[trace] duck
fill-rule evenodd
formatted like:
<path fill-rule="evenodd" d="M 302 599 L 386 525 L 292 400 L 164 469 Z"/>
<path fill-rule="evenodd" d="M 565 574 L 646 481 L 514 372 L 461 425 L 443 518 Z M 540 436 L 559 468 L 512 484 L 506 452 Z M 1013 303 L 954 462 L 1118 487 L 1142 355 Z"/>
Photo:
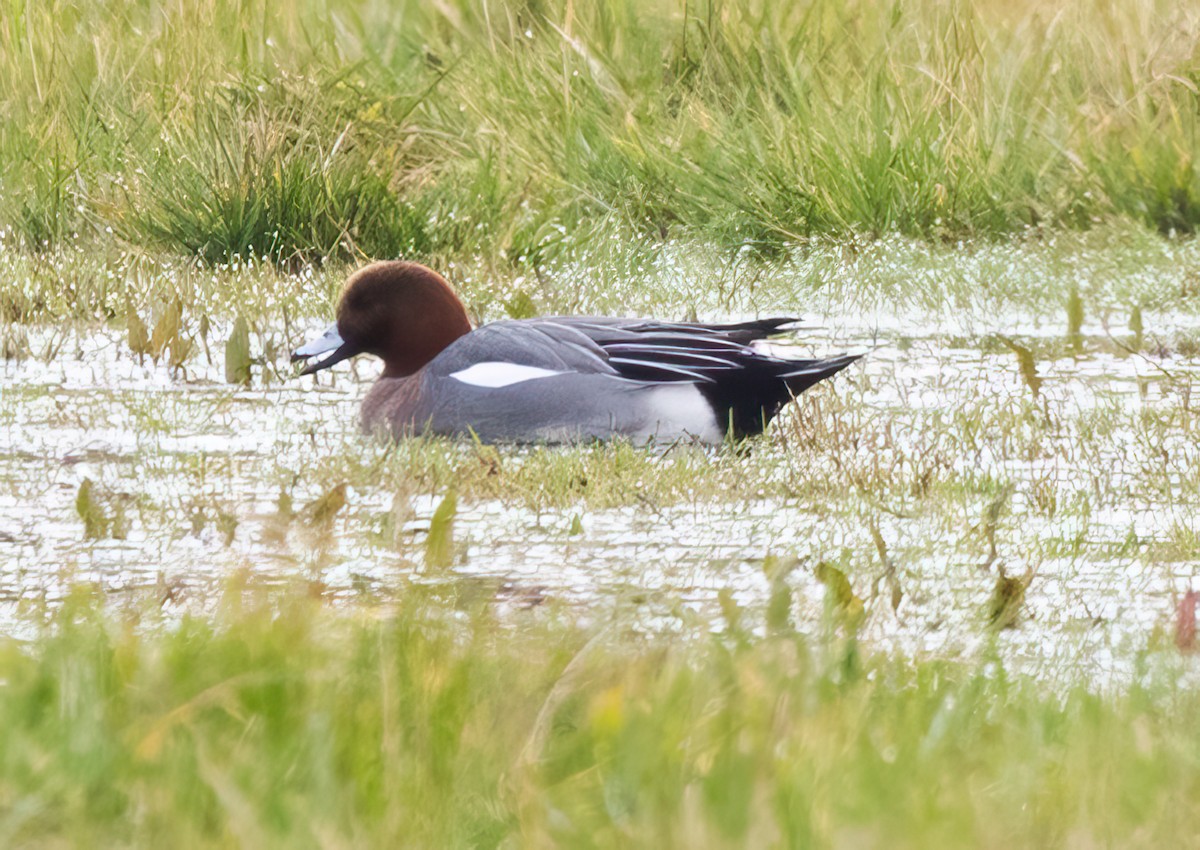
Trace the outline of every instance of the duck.
<path fill-rule="evenodd" d="M 760 434 L 783 407 L 808 388 L 846 368 L 862 355 L 842 355 L 825 359 L 787 359 L 762 350 L 753 344 L 793 329 L 798 318 L 780 317 L 725 324 L 611 317 L 561 316 L 493 321 L 474 328 L 461 301 L 441 274 L 416 262 L 394 260 L 371 263 L 348 276 L 336 310 L 336 322 L 317 338 L 292 352 L 292 360 L 305 363 L 299 375 L 312 375 L 359 354 L 371 354 L 383 360 L 383 372 L 361 402 L 361 425 L 365 431 L 398 439 L 423 434 L 475 439 L 489 443 L 570 443 L 624 438 L 638 444 L 671 444 L 683 440 L 715 445 Z"/>

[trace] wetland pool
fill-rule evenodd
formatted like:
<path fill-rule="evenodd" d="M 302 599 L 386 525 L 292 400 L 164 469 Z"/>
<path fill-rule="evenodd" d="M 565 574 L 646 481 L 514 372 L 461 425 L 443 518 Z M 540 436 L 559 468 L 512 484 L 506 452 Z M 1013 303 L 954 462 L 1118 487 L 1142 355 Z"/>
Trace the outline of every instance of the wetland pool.
<path fill-rule="evenodd" d="M 303 583 L 341 605 L 384 605 L 412 583 L 437 584 L 460 596 L 493 598 L 500 607 L 549 608 L 588 620 L 651 629 L 721 626 L 728 603 L 759 612 L 783 581 L 791 594 L 791 617 L 799 629 L 821 629 L 827 603 L 817 564 L 835 565 L 867 607 L 862 637 L 911 652 L 957 655 L 996 645 L 1013 660 L 1049 673 L 1071 670 L 1118 671 L 1170 630 L 1178 599 L 1197 582 L 1200 528 L 1195 509 L 1200 474 L 1195 387 L 1200 364 L 1185 345 L 1132 352 L 1123 338 L 1089 326 L 1079 347 L 1065 345 L 1055 321 L 1016 315 L 930 330 L 928 317 L 825 315 L 793 342 L 799 353 L 870 349 L 862 362 L 809 394 L 746 452 L 678 446 L 652 453 L 624 447 L 624 466 L 605 447 L 499 449 L 425 441 L 416 449 L 382 446 L 357 433 L 357 404 L 373 375 L 373 363 L 341 364 L 333 375 L 233 388 L 224 383 L 221 345 L 191 358 L 185 373 L 132 356 L 120 331 L 92 329 L 52 336 L 27 329 L 28 355 L 0 362 L 0 613 L 14 634 L 29 611 L 52 607 L 79 582 L 99 588 L 111 601 L 157 599 L 168 610 L 204 610 L 234 577 L 265 586 Z M 1000 573 L 1029 579 L 1017 621 L 994 641 L 986 613 Z M 431 564 L 427 537 L 447 491 L 458 491 L 446 564 Z M 1192 340 L 1198 323 L 1192 316 L 1156 316 L 1162 339 Z M 1014 351 L 997 333 L 1031 353 L 1042 381 L 1037 394 L 1023 381 Z M 330 518 L 315 520 L 312 504 L 343 483 Z M 559 475 L 564 465 L 576 470 L 574 485 L 539 485 L 539 474 Z M 589 474 L 618 478 L 616 490 L 597 497 Z M 460 488 L 453 477 L 465 469 L 476 483 Z M 103 519 L 99 531 L 86 526 L 90 509 Z"/>

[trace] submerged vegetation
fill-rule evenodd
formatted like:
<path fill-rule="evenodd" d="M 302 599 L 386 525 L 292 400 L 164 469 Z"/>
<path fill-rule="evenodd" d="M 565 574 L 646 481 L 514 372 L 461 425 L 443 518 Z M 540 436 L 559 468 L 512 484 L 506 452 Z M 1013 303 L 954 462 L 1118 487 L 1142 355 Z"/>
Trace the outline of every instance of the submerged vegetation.
<path fill-rule="evenodd" d="M 532 266 L 616 232 L 628 239 L 698 237 L 709 244 L 769 251 L 815 235 L 900 233 L 935 238 L 993 236 L 1044 225 L 1080 228 L 1120 216 L 1168 233 L 1190 233 L 1200 221 L 1199 113 L 1200 9 L 1164 0 L 1123 3 L 1077 0 L 1056 4 L 922 0 L 777 3 L 731 0 L 577 3 L 567 0 L 531 3 L 196 0 L 80 3 L 8 3 L 0 32 L 0 221 L 32 248 L 106 235 L 214 261 L 266 256 L 274 260 L 479 254 Z"/>

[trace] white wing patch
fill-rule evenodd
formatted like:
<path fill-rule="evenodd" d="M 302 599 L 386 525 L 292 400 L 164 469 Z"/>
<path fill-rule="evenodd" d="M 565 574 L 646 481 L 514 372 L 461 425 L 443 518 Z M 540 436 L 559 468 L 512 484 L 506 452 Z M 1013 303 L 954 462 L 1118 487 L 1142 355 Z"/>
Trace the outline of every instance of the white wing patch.
<path fill-rule="evenodd" d="M 490 361 L 475 364 L 465 369 L 452 373 L 450 377 L 468 385 L 490 388 L 499 388 L 535 379 L 549 377 L 565 373 L 537 367 L 498 361 Z"/>

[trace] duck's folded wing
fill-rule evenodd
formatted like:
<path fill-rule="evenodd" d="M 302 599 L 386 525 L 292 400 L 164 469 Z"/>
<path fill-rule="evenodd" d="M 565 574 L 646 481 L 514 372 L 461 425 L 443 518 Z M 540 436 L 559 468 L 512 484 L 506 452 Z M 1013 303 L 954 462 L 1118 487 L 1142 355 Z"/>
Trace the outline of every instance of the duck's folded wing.
<path fill-rule="evenodd" d="M 506 373 L 519 380 L 543 374 L 558 373 L 603 374 L 619 377 L 619 371 L 611 364 L 604 350 L 584 333 L 565 326 L 513 320 L 490 323 L 456 340 L 426 367 L 433 376 L 458 378 L 491 375 L 501 381 Z"/>
<path fill-rule="evenodd" d="M 792 367 L 792 361 L 772 357 L 749 344 L 779 333 L 799 320 L 784 317 L 729 324 L 678 323 L 604 317 L 554 317 L 539 319 L 502 321 L 488 324 L 457 340 L 430 365 L 439 375 L 482 380 L 522 380 L 551 372 L 573 372 L 585 374 L 607 374 L 639 382 L 712 384 L 724 381 L 741 372 L 763 370 L 780 375 Z"/>
<path fill-rule="evenodd" d="M 485 441 L 556 442 L 623 436 L 638 442 L 697 438 L 712 444 L 725 436 L 714 409 L 694 384 L 635 380 L 621 374 L 601 347 L 580 331 L 551 323 L 514 321 L 489 324 L 455 341 L 427 366 L 421 380 L 423 401 L 387 420 L 441 434 L 471 434 Z"/>
<path fill-rule="evenodd" d="M 799 320 L 785 317 L 730 324 L 675 323 L 633 319 L 563 317 L 534 321 L 548 334 L 583 335 L 601 351 L 608 364 L 624 377 L 648 382 L 689 382 L 707 384 L 716 383 L 741 370 L 786 362 L 757 350 L 750 343 L 779 333 Z"/>
<path fill-rule="evenodd" d="M 536 321 L 545 332 L 582 334 L 601 350 L 607 364 L 623 378 L 653 384 L 692 383 L 705 396 L 722 423 L 739 435 L 759 433 L 786 402 L 818 382 L 837 373 L 859 358 L 857 354 L 826 359 L 793 359 L 777 357 L 755 348 L 751 343 L 789 329 L 797 319 L 776 318 L 736 324 L 714 325 L 613 319 L 567 318 Z"/>
<path fill-rule="evenodd" d="M 597 339 L 635 335 L 650 335 L 660 333 L 685 334 L 703 339 L 718 337 L 734 342 L 745 344 L 789 331 L 802 320 L 797 317 L 777 317 L 734 323 L 672 322 L 635 318 L 571 316 L 557 316 L 523 321 L 531 323 L 554 323 L 576 328 Z"/>
<path fill-rule="evenodd" d="M 538 408 L 544 420 L 553 411 L 559 421 L 605 418 L 615 410 L 641 421 L 657 416 L 661 425 L 663 409 L 701 400 L 707 405 L 704 428 L 715 420 L 720 434 L 727 428 L 739 435 L 758 433 L 790 398 L 856 360 L 855 356 L 818 360 L 794 360 L 775 357 L 748 344 L 777 332 L 794 319 L 774 319 L 730 325 L 713 325 L 573 317 L 495 322 L 484 326 L 450 344 L 427 368 L 430 379 L 448 379 L 461 390 L 465 384 L 481 409 L 471 417 L 483 427 L 481 417 L 500 418 L 508 428 L 515 414 Z M 439 397 L 465 400 L 460 390 Z M 688 395 L 677 397 L 668 393 L 682 391 L 689 383 Z M 637 402 L 631 401 L 630 392 L 641 396 Z"/>

